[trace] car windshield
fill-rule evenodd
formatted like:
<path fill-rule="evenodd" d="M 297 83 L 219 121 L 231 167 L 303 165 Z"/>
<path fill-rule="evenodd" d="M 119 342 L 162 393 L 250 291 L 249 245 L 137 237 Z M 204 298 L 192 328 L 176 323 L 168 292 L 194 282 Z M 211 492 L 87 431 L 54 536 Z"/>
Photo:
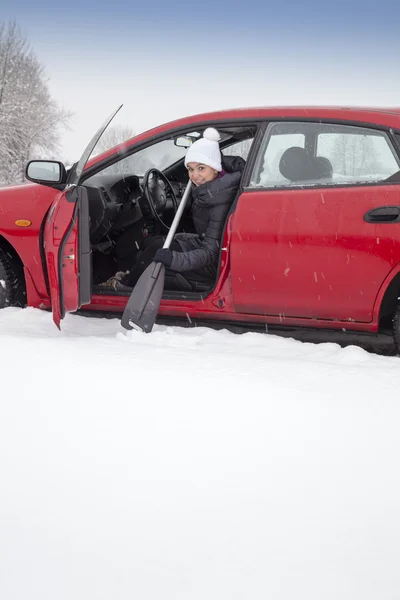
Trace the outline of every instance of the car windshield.
<path fill-rule="evenodd" d="M 155 168 L 163 171 L 186 155 L 187 148 L 175 146 L 173 138 L 159 142 L 151 146 L 138 151 L 129 156 L 122 159 L 113 164 L 102 171 L 103 174 L 111 174 L 115 173 L 126 174 L 134 174 L 138 176 L 143 176 L 149 168 Z"/>

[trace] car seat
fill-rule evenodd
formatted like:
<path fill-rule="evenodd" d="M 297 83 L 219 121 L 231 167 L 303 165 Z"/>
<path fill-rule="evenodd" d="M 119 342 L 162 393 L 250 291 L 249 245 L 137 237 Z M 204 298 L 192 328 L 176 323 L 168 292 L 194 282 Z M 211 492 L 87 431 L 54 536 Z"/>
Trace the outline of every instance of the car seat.
<path fill-rule="evenodd" d="M 313 179 L 315 168 L 312 158 L 307 153 L 305 149 L 300 147 L 291 147 L 284 151 L 279 162 L 279 170 L 282 175 L 291 182 L 299 182 Z"/>
<path fill-rule="evenodd" d="M 332 179 L 333 172 L 333 168 L 331 162 L 326 157 L 318 156 L 314 159 L 315 170 L 314 179 Z"/>

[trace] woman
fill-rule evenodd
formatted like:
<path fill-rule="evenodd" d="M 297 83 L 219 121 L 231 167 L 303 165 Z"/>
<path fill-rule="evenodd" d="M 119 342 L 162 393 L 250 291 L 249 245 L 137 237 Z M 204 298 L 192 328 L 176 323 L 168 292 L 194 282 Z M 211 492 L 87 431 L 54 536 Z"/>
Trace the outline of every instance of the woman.
<path fill-rule="evenodd" d="M 191 194 L 192 198 L 191 213 L 196 233 L 179 233 L 175 235 L 170 248 L 162 248 L 165 240 L 165 236 L 157 236 L 146 239 L 139 252 L 134 267 L 120 280 L 123 285 L 133 287 L 143 271 L 152 261 L 164 263 L 166 270 L 166 282 L 176 288 L 181 288 L 182 282 L 176 273 L 182 273 L 186 281 L 191 282 L 192 288 L 196 289 L 196 282 L 211 286 L 216 278 L 220 244 L 227 215 L 238 191 L 241 177 L 245 164 L 244 160 L 239 157 L 224 157 L 223 164 L 219 145 L 220 135 L 215 128 L 207 128 L 202 137 L 190 146 L 185 157 L 185 165 L 193 185 Z"/>

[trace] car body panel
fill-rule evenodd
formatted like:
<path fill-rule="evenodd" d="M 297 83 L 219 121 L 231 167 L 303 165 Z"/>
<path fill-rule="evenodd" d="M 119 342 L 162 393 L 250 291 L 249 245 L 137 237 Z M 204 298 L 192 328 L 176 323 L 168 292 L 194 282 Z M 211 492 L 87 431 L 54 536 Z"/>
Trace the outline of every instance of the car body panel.
<path fill-rule="evenodd" d="M 94 135 L 85 149 L 78 163 L 71 169 L 68 179 L 68 184 L 64 192 L 57 194 L 51 206 L 43 228 L 44 250 L 46 260 L 49 290 L 54 323 L 60 329 L 60 322 L 67 312 L 74 312 L 84 303 L 88 303 L 91 295 L 91 279 L 90 256 L 88 199 L 86 190 L 79 183 L 85 166 L 97 143 L 101 136 L 121 107 L 121 105 L 110 115 Z M 80 221 L 81 213 L 87 216 L 83 230 Z M 81 278 L 82 263 L 84 264 L 85 280 Z"/>
<path fill-rule="evenodd" d="M 367 223 L 363 216 L 369 211 L 380 206 L 400 205 L 400 186 L 352 187 L 345 188 L 335 187 L 319 189 L 248 191 L 241 195 L 235 211 L 233 231 L 230 249 L 233 297 L 236 312 L 345 321 L 371 322 L 375 303 L 381 284 L 400 260 L 400 223 Z"/>
<path fill-rule="evenodd" d="M 60 328 L 60 321 L 64 318 L 65 312 L 72 312 L 77 310 L 79 306 L 78 249 L 78 203 L 73 199 L 67 197 L 75 194 L 75 189 L 69 189 L 64 193 L 60 193 L 51 206 L 44 228 L 44 244 L 53 317 L 56 327 Z"/>
<path fill-rule="evenodd" d="M 37 307 L 44 303 L 48 306 L 49 296 L 42 262 L 41 247 L 41 238 L 45 215 L 55 198 L 60 192 L 50 187 L 34 184 L 26 184 L 17 186 L 0 188 L 0 234 L 15 250 L 29 274 L 34 286 L 27 284 L 27 299 L 28 305 Z M 25 219 L 31 222 L 31 226 L 22 228 L 17 226 L 15 222 L 20 219 Z"/>

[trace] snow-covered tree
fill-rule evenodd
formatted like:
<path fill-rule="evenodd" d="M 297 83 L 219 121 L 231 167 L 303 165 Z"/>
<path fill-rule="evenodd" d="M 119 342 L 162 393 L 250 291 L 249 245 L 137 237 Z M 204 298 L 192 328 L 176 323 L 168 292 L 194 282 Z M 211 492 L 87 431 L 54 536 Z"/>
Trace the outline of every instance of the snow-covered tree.
<path fill-rule="evenodd" d="M 0 184 L 23 182 L 25 164 L 31 157 L 51 157 L 58 151 L 60 127 L 68 125 L 71 114 L 58 106 L 51 97 L 45 77 L 43 68 L 16 23 L 0 23 Z"/>
<path fill-rule="evenodd" d="M 94 154 L 99 154 L 120 144 L 127 141 L 135 135 L 133 131 L 129 126 L 119 125 L 111 125 L 105 130 L 95 148 Z"/>
<path fill-rule="evenodd" d="M 93 156 L 97 155 L 110 149 L 126 141 L 127 141 L 135 135 L 132 129 L 128 126 L 119 124 L 108 126 L 107 128 L 96 145 L 93 152 Z M 130 172 L 129 163 L 129 159 L 123 159 L 108 167 L 103 173 L 117 173 L 122 174 Z"/>
<path fill-rule="evenodd" d="M 370 136 L 350 135 L 337 135 L 333 146 L 332 157 L 332 162 L 335 172 L 345 175 L 356 176 L 368 175 L 372 173 L 379 172 L 382 168 L 380 157 L 372 138 Z"/>

